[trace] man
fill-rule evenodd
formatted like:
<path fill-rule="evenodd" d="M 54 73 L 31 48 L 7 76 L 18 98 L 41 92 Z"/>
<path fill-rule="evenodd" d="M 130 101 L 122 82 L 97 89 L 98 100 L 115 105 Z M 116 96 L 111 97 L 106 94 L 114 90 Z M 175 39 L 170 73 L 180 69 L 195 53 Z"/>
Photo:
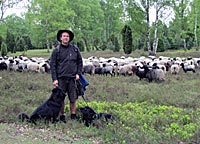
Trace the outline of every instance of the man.
<path fill-rule="evenodd" d="M 77 90 L 76 81 L 79 80 L 79 75 L 81 74 L 83 65 L 82 58 L 82 57 L 78 48 L 70 43 L 73 39 L 74 38 L 74 34 L 72 31 L 68 30 L 59 30 L 57 34 L 57 39 L 60 43 L 53 51 L 51 57 L 50 65 L 51 69 L 51 74 L 53 82 L 53 84 L 56 88 L 58 86 L 62 88 L 65 93 L 67 93 L 70 103 L 71 120 L 72 119 L 76 119 L 76 101 L 78 98 Z M 65 116 L 64 113 L 64 101 L 63 103 L 60 112 L 60 120 L 64 122 L 66 122 Z"/>

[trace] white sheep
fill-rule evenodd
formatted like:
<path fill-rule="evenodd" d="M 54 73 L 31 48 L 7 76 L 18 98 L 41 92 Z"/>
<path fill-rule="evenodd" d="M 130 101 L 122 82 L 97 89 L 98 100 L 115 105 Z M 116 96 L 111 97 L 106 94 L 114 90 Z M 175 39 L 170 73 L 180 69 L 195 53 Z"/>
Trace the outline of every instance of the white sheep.
<path fill-rule="evenodd" d="M 175 75 L 179 73 L 180 71 L 180 65 L 178 64 L 173 64 L 170 68 L 170 70 L 171 74 L 175 74 Z"/>

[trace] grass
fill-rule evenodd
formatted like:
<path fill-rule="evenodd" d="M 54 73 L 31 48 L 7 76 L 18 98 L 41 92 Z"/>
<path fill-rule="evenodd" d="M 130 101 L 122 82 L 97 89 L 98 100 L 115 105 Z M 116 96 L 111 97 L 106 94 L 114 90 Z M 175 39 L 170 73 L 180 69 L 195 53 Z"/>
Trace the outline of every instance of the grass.
<path fill-rule="evenodd" d="M 177 75 L 166 74 L 166 81 L 162 83 L 149 83 L 144 80 L 140 81 L 136 76 L 118 76 L 114 77 L 97 75 L 93 76 L 85 74 L 90 84 L 87 88 L 85 96 L 88 101 L 88 105 L 95 109 L 98 112 L 108 112 L 115 116 L 116 120 L 113 124 L 106 125 L 103 121 L 96 121 L 96 127 L 86 127 L 81 123 L 69 120 L 69 112 L 68 99 L 66 99 L 66 110 L 67 124 L 48 125 L 40 124 L 36 126 L 24 123 L 18 123 L 17 114 L 21 112 L 25 112 L 29 114 L 49 96 L 53 87 L 50 74 L 28 73 L 20 73 L 16 72 L 0 71 L 0 114 L 0 133 L 1 131 L 0 139 L 1 143 L 73 143 L 80 144 L 84 143 L 88 144 L 99 143 L 117 144 L 148 143 L 152 144 L 169 143 L 200 143 L 200 98 L 200 78 L 199 80 L 200 70 L 198 69 L 196 73 L 185 73 L 182 71 Z M 83 53 L 84 58 L 92 55 L 100 57 L 109 57 L 113 56 L 120 57 L 121 53 L 113 53 L 107 50 L 106 53 L 100 52 Z M 77 107 L 86 106 L 86 104 L 80 96 L 77 102 Z M 134 57 L 140 56 L 143 52 L 135 52 Z M 173 55 L 179 56 L 180 53 L 170 52 Z M 193 56 L 193 52 L 185 54 Z M 166 53 L 161 54 L 165 55 Z"/>

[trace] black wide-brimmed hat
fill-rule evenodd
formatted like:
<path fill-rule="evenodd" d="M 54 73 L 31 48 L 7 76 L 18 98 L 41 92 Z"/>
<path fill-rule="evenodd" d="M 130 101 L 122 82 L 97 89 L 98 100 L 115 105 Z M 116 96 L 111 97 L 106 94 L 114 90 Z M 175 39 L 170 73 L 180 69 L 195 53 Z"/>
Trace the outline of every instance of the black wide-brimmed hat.
<path fill-rule="evenodd" d="M 60 43 L 61 42 L 60 38 L 62 33 L 65 32 L 67 32 L 68 33 L 70 38 L 69 42 L 71 42 L 72 41 L 74 37 L 74 33 L 72 31 L 68 30 L 59 30 L 57 34 L 57 39 Z"/>

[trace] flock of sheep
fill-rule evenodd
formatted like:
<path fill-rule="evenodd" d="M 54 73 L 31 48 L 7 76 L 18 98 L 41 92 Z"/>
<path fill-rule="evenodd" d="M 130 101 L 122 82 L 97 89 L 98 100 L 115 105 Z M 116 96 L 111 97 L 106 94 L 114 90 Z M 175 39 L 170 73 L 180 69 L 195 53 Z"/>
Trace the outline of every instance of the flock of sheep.
<path fill-rule="evenodd" d="M 200 66 L 200 58 L 194 58 L 190 57 L 186 58 L 181 58 L 179 57 L 173 58 L 162 56 L 157 57 L 151 56 L 146 57 L 142 56 L 138 58 L 128 57 L 127 58 L 123 56 L 119 58 L 114 57 L 106 58 L 92 56 L 88 58 L 83 58 L 83 73 L 87 73 L 91 75 L 99 74 L 100 75 L 108 75 L 115 76 L 120 75 L 127 76 L 134 75 L 138 76 L 140 80 L 144 78 L 151 82 L 154 80 L 157 81 L 161 81 L 165 80 L 165 75 L 168 71 L 172 74 L 177 74 L 181 71 L 187 72 L 188 71 L 195 73 Z M 24 56 L 20 56 L 10 57 L 4 56 L 6 57 L 0 57 L 0 70 L 5 70 L 16 71 L 23 72 L 21 71 L 31 72 L 46 73 L 50 73 L 50 59 L 46 59 L 39 57 L 35 57 L 29 58 Z"/>
<path fill-rule="evenodd" d="M 157 81 L 164 81 L 165 79 L 165 75 L 168 71 L 172 74 L 179 74 L 180 71 L 184 71 L 185 73 L 188 71 L 195 73 L 196 71 L 200 66 L 200 58 L 194 58 L 190 57 L 186 58 L 181 58 L 179 57 L 173 58 L 162 56 L 157 57 L 153 56 L 150 56 L 146 57 L 142 56 L 138 58 L 128 57 L 126 58 L 123 56 L 119 58 L 114 57 L 108 58 L 99 57 L 99 58 L 92 56 L 86 59 L 83 59 L 84 65 L 83 69 L 83 73 L 88 73 L 92 75 L 96 74 L 116 76 L 114 75 L 123 75 L 125 76 L 134 75 L 138 76 L 140 80 L 144 78 L 151 82 L 154 80 Z"/>

